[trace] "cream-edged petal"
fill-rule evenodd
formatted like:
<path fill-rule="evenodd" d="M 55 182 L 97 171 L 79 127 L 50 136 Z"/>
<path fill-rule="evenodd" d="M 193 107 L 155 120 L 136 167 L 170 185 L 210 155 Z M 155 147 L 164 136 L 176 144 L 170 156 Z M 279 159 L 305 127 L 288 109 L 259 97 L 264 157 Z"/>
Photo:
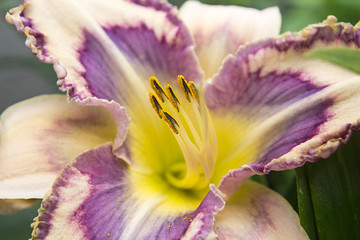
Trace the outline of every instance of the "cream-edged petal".
<path fill-rule="evenodd" d="M 35 199 L 1 199 L 0 202 L 0 214 L 12 214 L 16 212 L 33 206 L 38 203 L 39 203 L 39 200 Z"/>
<path fill-rule="evenodd" d="M 190 30 L 195 41 L 195 51 L 199 58 L 201 66 L 205 72 L 206 78 L 210 77 L 218 71 L 221 64 L 225 57 L 229 54 L 234 54 L 240 45 L 267 37 L 272 37 L 279 34 L 281 23 L 281 17 L 278 7 L 273 7 L 261 10 L 236 6 L 222 6 L 206 5 L 196 1 L 186 1 L 180 10 L 180 16 Z"/>
<path fill-rule="evenodd" d="M 227 136 L 226 142 L 219 140 L 219 153 L 220 157 L 216 167 L 220 169 L 235 169 L 244 164 L 256 163 L 256 168 L 250 167 L 258 173 L 267 173 L 271 170 L 280 170 L 294 168 L 302 165 L 308 161 L 315 161 L 319 158 L 326 158 L 339 147 L 343 145 L 349 138 L 353 129 L 359 128 L 360 75 L 350 70 L 319 59 L 308 57 L 307 53 L 314 49 L 345 48 L 357 50 L 360 45 L 360 26 L 342 23 L 338 23 L 334 17 L 330 17 L 321 24 L 312 25 L 297 33 L 286 33 L 274 39 L 270 39 L 247 45 L 239 49 L 236 56 L 228 57 L 218 74 L 204 88 L 206 99 L 213 116 L 214 124 L 219 136 Z M 218 174 L 219 178 L 226 173 Z"/>
<path fill-rule="evenodd" d="M 202 74 L 194 52 L 192 40 L 183 23 L 178 19 L 175 8 L 165 2 L 159 1 L 137 1 L 65 0 L 61 1 L 53 0 L 26 0 L 20 7 L 10 10 L 7 16 L 8 22 L 15 24 L 18 30 L 27 36 L 26 44 L 35 53 L 41 62 L 52 63 L 59 79 L 58 84 L 61 89 L 69 91 L 70 96 L 82 99 L 90 96 L 110 100 L 115 100 L 122 105 L 129 106 L 129 102 L 141 103 L 148 100 L 148 82 L 150 76 L 157 76 L 161 82 L 170 82 L 176 80 L 177 74 L 185 74 L 189 80 L 202 82 Z M 130 108 L 129 113 L 133 117 Z"/>
<path fill-rule="evenodd" d="M 248 181 L 241 186 L 234 196 L 226 203 L 226 207 L 215 218 L 214 232 L 216 233 L 219 240 L 235 239 L 248 240 L 256 240 L 299 239 L 309 239 L 306 233 L 301 226 L 298 216 L 287 201 L 277 193 L 256 182 Z"/>
<path fill-rule="evenodd" d="M 110 144 L 106 144 L 94 150 L 89 151 L 81 155 L 73 162 L 64 169 L 56 180 L 51 191 L 47 195 L 42 203 L 39 214 L 34 223 L 33 238 L 40 239 L 138 239 L 205 239 L 211 231 L 214 221 L 214 215 L 223 208 L 224 202 L 220 196 L 220 192 L 213 186 L 198 207 L 189 212 L 181 212 L 175 211 L 176 205 L 173 209 L 163 206 L 167 204 L 164 200 L 167 192 L 159 194 L 150 194 L 144 199 L 139 197 L 139 193 L 134 190 L 129 174 L 131 170 L 126 163 L 114 157 Z M 139 184 L 147 185 L 146 181 Z M 180 204 L 181 199 L 177 199 Z"/>
<path fill-rule="evenodd" d="M 42 198 L 45 193 L 50 187 L 53 181 L 63 167 L 80 153 L 106 142 L 110 142 L 114 140 L 116 135 L 116 125 L 109 111 L 102 107 L 98 107 L 80 106 L 72 102 L 68 103 L 65 95 L 43 95 L 19 103 L 9 108 L 1 115 L 0 130 L 0 198 Z"/>
<path fill-rule="evenodd" d="M 127 149 L 125 143 L 126 138 L 127 138 L 130 121 L 131 120 L 125 107 L 121 106 L 116 102 L 112 100 L 112 101 L 96 98 L 98 97 L 88 97 L 84 99 L 80 99 L 76 98 L 75 101 L 78 104 L 84 106 L 93 106 L 102 107 L 108 110 L 115 122 L 116 128 L 116 136 L 113 142 L 113 146 L 114 154 L 125 161 L 129 163 L 130 159 L 129 160 Z"/>

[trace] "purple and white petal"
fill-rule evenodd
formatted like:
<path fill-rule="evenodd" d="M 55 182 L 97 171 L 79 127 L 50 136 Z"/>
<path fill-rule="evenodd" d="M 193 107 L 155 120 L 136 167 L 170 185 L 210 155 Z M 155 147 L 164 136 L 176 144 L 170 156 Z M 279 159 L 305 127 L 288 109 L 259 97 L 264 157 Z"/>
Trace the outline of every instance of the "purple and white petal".
<path fill-rule="evenodd" d="M 203 77 L 193 47 L 193 42 L 186 28 L 176 15 L 176 9 L 169 4 L 161 1 L 122 1 L 112 0 L 108 1 L 94 0 L 63 1 L 51 0 L 25 0 L 20 7 L 10 10 L 7 16 L 8 22 L 15 24 L 18 30 L 27 36 L 27 46 L 36 54 L 40 61 L 53 64 L 58 77 L 58 85 L 64 91 L 68 91 L 70 96 L 82 99 L 90 96 L 110 100 L 115 100 L 122 105 L 128 106 L 131 101 L 139 102 L 148 100 L 148 80 L 150 76 L 157 76 L 160 81 L 170 83 L 175 80 L 178 74 L 183 74 L 190 80 L 201 82 Z"/>
<path fill-rule="evenodd" d="M 46 191 L 50 188 L 52 183 L 62 168 L 79 154 L 87 150 L 107 142 L 111 142 L 115 139 L 116 133 L 116 124 L 109 111 L 102 107 L 80 106 L 72 102 L 68 103 L 65 95 L 43 95 L 19 103 L 9 108 L 1 115 L 0 130 L 0 198 L 42 198 Z"/>
<path fill-rule="evenodd" d="M 83 106 L 93 106 L 102 107 L 108 110 L 112 117 L 115 122 L 116 128 L 114 131 L 116 132 L 115 138 L 113 141 L 113 150 L 115 155 L 120 158 L 129 163 L 130 163 L 130 159 L 129 159 L 126 146 L 125 141 L 127 137 L 130 123 L 130 118 L 125 107 L 121 106 L 115 101 L 110 101 L 102 99 L 98 99 L 97 97 L 88 97 L 84 99 L 75 99 L 76 103 Z"/>
<path fill-rule="evenodd" d="M 258 183 L 250 181 L 241 186 L 234 196 L 226 203 L 226 207 L 215 218 L 214 232 L 217 234 L 219 240 L 234 239 L 248 240 L 292 239 L 309 239 L 306 233 L 300 225 L 299 217 L 286 200 L 277 193 Z"/>
<path fill-rule="evenodd" d="M 237 168 L 244 164 L 256 163 L 256 173 L 267 173 L 271 170 L 280 170 L 294 168 L 302 165 L 308 161 L 315 161 L 319 158 L 326 158 L 339 147 L 343 145 L 349 138 L 353 129 L 359 128 L 360 96 L 360 74 L 325 61 L 308 57 L 306 54 L 313 49 L 342 48 L 358 49 L 360 45 L 360 25 L 354 26 L 343 23 L 337 23 L 335 18 L 330 16 L 324 23 L 310 26 L 298 33 L 286 33 L 278 38 L 270 39 L 247 45 L 239 49 L 236 55 L 227 58 L 218 74 L 204 86 L 205 96 L 215 124 L 220 118 L 225 126 L 219 129 L 219 135 L 232 135 L 234 144 L 228 152 L 233 158 L 234 163 L 233 168 Z M 225 161 L 220 160 L 217 167 L 224 165 Z M 223 119 L 229 119 L 229 124 L 225 125 Z M 222 133 L 226 128 L 229 133 Z M 240 161 L 237 167 L 235 161 Z"/>
<path fill-rule="evenodd" d="M 142 193 L 136 192 L 137 186 L 133 186 L 130 175 L 131 171 L 126 163 L 114 157 L 110 143 L 80 155 L 74 162 L 65 168 L 55 182 L 52 189 L 45 198 L 39 211 L 39 216 L 35 219 L 33 235 L 36 239 L 55 239 L 59 237 L 66 239 L 195 239 L 201 237 L 205 239 L 210 233 L 214 222 L 214 215 L 223 209 L 225 203 L 220 196 L 220 192 L 213 186 L 197 208 L 190 212 L 176 212 L 176 205 L 169 208 L 164 198 L 168 192 L 164 192 L 160 195 L 148 194 L 145 198 L 141 197 Z"/>
<path fill-rule="evenodd" d="M 273 7 L 261 10 L 236 6 L 216 6 L 206 5 L 196 1 L 186 1 L 180 10 L 180 16 L 190 31 L 195 41 L 195 51 L 199 58 L 202 69 L 204 69 L 206 78 L 212 77 L 219 69 L 224 58 L 229 54 L 234 54 L 240 45 L 267 37 L 272 37 L 279 34 L 281 23 L 281 17 L 278 7 Z"/>

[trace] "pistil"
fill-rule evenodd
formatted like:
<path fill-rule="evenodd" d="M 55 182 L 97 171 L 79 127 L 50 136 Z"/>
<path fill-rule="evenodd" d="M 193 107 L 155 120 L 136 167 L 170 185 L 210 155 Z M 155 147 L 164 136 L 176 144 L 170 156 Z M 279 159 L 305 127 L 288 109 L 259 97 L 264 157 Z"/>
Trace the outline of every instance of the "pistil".
<path fill-rule="evenodd" d="M 170 85 L 165 85 L 165 91 L 155 77 L 150 77 L 150 84 L 154 93 L 149 92 L 149 99 L 155 111 L 159 117 L 167 123 L 179 145 L 184 158 L 184 162 L 179 162 L 172 165 L 165 174 L 165 177 L 169 183 L 179 188 L 187 189 L 194 188 L 201 188 L 206 187 L 213 173 L 217 152 L 217 147 L 216 136 L 209 112 L 206 106 L 204 99 L 194 82 L 191 81 L 187 82 L 183 76 L 179 75 L 178 80 L 179 85 L 185 97 L 178 97 L 173 89 Z"/>

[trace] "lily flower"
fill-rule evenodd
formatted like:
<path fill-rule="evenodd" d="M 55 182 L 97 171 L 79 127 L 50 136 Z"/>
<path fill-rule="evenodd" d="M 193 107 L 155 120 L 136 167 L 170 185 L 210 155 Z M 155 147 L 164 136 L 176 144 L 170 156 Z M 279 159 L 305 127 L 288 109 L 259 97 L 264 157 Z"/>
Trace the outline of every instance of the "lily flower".
<path fill-rule="evenodd" d="M 70 102 L 66 104 L 66 97 L 61 95 L 40 96 L 15 105 L 1 115 L 0 176 L 0 197 L 5 199 L 42 198 L 46 193 L 33 226 L 33 239 L 300 239 L 307 239 L 307 235 L 300 225 L 298 217 L 289 204 L 280 195 L 257 183 L 246 180 L 254 174 L 266 174 L 273 170 L 292 169 L 328 156 L 349 140 L 352 131 L 359 127 L 360 78 L 358 73 L 326 61 L 310 57 L 309 53 L 317 49 L 341 48 L 358 49 L 360 44 L 359 24 L 355 26 L 338 22 L 332 15 L 322 23 L 309 26 L 300 32 L 277 36 L 280 26 L 280 15 L 277 8 L 269 8 L 262 11 L 237 7 L 208 6 L 197 2 L 188 2 L 179 10 L 164 1 L 74 0 L 26 0 L 17 8 L 10 10 L 6 18 L 27 36 L 26 44 L 41 62 L 52 63 L 57 74 L 59 88 L 68 93 Z"/>

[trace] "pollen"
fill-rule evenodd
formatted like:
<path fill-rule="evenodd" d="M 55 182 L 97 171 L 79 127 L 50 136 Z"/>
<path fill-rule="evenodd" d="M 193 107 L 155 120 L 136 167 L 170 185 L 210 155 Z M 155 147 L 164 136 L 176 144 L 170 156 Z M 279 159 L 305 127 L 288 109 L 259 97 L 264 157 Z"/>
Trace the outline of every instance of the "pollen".
<path fill-rule="evenodd" d="M 169 99 L 169 100 L 172 105 L 177 111 L 178 113 L 179 111 L 179 107 L 180 103 L 173 90 L 169 84 L 167 84 L 165 88 L 167 90 L 165 90 Z"/>
<path fill-rule="evenodd" d="M 164 91 L 164 90 L 160 84 L 159 83 L 157 79 L 158 78 L 152 77 L 150 77 L 150 85 L 153 90 L 163 103 L 165 101 L 165 97 L 167 97 L 167 96 Z"/>
<path fill-rule="evenodd" d="M 180 126 L 179 125 L 175 119 L 168 113 L 164 111 L 161 111 L 162 118 L 167 122 L 171 130 L 176 134 L 178 134 L 178 130 L 176 129 Z"/>
<path fill-rule="evenodd" d="M 161 120 L 162 118 L 162 114 L 161 116 L 160 112 L 162 109 L 161 105 L 160 105 L 158 100 L 154 94 L 150 92 L 149 95 L 149 99 L 155 111 L 158 115 L 160 118 Z"/>
<path fill-rule="evenodd" d="M 178 77 L 178 84 L 179 84 L 181 89 L 182 89 L 187 100 L 190 101 L 191 91 L 188 85 L 186 80 L 185 80 L 184 76 L 180 75 Z"/>
<path fill-rule="evenodd" d="M 186 215 L 182 220 L 183 221 L 187 219 Z"/>
<path fill-rule="evenodd" d="M 188 84 L 188 86 L 193 97 L 197 102 L 199 104 L 200 104 L 199 93 L 199 91 L 196 86 L 194 82 L 192 81 L 191 80 Z"/>

